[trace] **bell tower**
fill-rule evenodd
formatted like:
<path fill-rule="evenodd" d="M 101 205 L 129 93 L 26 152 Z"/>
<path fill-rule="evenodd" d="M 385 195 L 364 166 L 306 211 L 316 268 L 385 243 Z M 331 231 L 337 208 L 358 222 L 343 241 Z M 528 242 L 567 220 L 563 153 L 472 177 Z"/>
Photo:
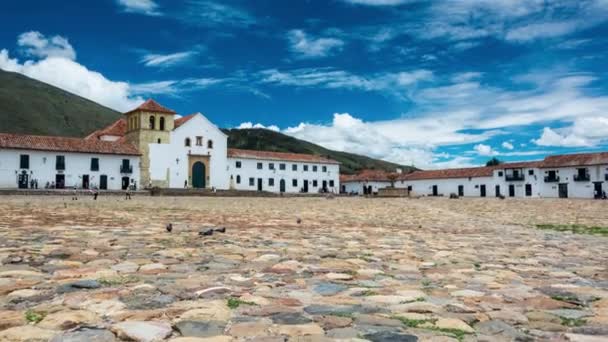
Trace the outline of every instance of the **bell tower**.
<path fill-rule="evenodd" d="M 149 99 L 140 106 L 130 111 L 125 113 L 127 124 L 126 140 L 136 146 L 139 150 L 141 154 L 140 177 L 141 186 L 146 187 L 150 182 L 150 144 L 169 144 L 172 130 L 174 129 L 174 116 L 176 112 L 162 106 L 152 99 Z M 167 187 L 169 185 L 162 181 L 157 184 L 153 181 L 153 186 Z"/>

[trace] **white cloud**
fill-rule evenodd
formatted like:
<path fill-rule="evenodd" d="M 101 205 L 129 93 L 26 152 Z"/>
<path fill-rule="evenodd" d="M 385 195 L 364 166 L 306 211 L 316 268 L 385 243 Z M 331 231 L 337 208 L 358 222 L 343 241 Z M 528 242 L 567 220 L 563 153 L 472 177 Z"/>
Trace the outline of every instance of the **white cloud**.
<path fill-rule="evenodd" d="M 218 26 L 229 27 L 247 27 L 256 24 L 257 20 L 253 16 L 243 9 L 220 2 L 208 0 L 189 0 L 186 4 L 186 10 L 182 13 L 178 14 L 178 18 L 191 25 L 198 26 L 214 27 Z"/>
<path fill-rule="evenodd" d="M 532 142 L 540 146 L 573 147 L 589 147 L 596 146 L 603 143 L 608 142 L 608 116 L 593 116 L 591 117 L 581 117 L 574 120 L 572 125 L 558 129 L 553 129 L 549 127 L 545 127 L 541 135 L 538 139 L 533 139 Z"/>
<path fill-rule="evenodd" d="M 478 144 L 474 146 L 474 150 L 481 156 L 497 156 L 499 153 L 492 148 L 491 146 L 483 144 Z"/>
<path fill-rule="evenodd" d="M 550 22 L 529 24 L 524 26 L 518 27 L 507 32 L 505 39 L 509 41 L 524 42 L 532 41 L 541 38 L 550 38 L 557 37 L 572 33 L 579 27 L 580 23 L 576 21 L 562 21 L 560 22 Z"/>
<path fill-rule="evenodd" d="M 316 58 L 328 56 L 334 51 L 339 49 L 345 44 L 342 40 L 335 38 L 329 38 L 325 37 L 315 38 L 310 36 L 301 30 L 292 30 L 287 33 L 287 38 L 290 44 L 290 50 L 299 58 Z"/>
<path fill-rule="evenodd" d="M 410 0 L 343 0 L 343 1 L 348 3 L 360 5 L 377 6 L 392 6 L 404 4 L 412 1 Z"/>
<path fill-rule="evenodd" d="M 547 146 L 570 147 L 586 147 L 592 145 L 583 138 L 570 134 L 561 134 L 552 129 L 548 127 L 545 127 L 542 134 L 540 138 L 532 140 L 533 143 L 540 146 Z"/>
<path fill-rule="evenodd" d="M 135 13 L 147 15 L 152 16 L 158 16 L 163 14 L 159 10 L 159 5 L 155 1 L 151 0 L 117 0 L 118 5 L 126 12 L 131 13 Z"/>
<path fill-rule="evenodd" d="M 512 150 L 514 149 L 514 145 L 511 143 L 507 141 L 503 142 L 501 146 L 506 149 L 508 150 Z"/>
<path fill-rule="evenodd" d="M 141 61 L 145 66 L 152 67 L 159 67 L 164 68 L 174 66 L 187 61 L 198 53 L 194 51 L 186 51 L 184 52 L 180 52 L 169 54 L 161 55 L 163 54 L 147 54 L 142 57 Z"/>
<path fill-rule="evenodd" d="M 7 50 L 3 49 L 0 53 L 0 69 L 20 73 L 31 78 L 47 83 L 119 111 L 125 111 L 134 108 L 144 100 L 134 94 L 129 83 L 109 80 L 100 73 L 89 69 L 73 60 L 62 57 L 48 57 L 39 61 L 29 60 L 21 63 L 16 59 L 11 59 Z"/>
<path fill-rule="evenodd" d="M 190 79 L 178 80 L 171 80 L 151 82 L 135 84 L 131 84 L 131 91 L 137 94 L 154 95 L 160 94 L 170 96 L 178 96 L 183 93 L 207 88 L 225 81 L 221 79 L 207 78 L 188 78 Z"/>
<path fill-rule="evenodd" d="M 76 60 L 76 53 L 67 39 L 59 35 L 47 38 L 44 35 L 37 31 L 31 31 L 20 34 L 18 38 L 18 44 L 24 51 L 27 56 L 39 58 L 54 57 L 61 57 L 73 60 Z"/>
<path fill-rule="evenodd" d="M 280 131 L 279 127 L 275 125 L 266 126 L 262 124 L 258 123 L 254 124 L 251 122 L 244 122 L 235 128 L 240 129 L 255 129 L 253 128 L 260 129 L 266 129 L 278 132 L 279 131 Z"/>

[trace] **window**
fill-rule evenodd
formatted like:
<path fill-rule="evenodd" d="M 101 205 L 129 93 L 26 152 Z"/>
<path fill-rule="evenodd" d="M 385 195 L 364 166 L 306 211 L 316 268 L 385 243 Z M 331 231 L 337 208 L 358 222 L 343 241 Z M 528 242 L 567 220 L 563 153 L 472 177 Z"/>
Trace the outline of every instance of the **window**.
<path fill-rule="evenodd" d="M 239 175 L 237 175 L 236 179 L 236 183 L 239 184 L 241 183 L 241 176 Z"/>
<path fill-rule="evenodd" d="M 20 169 L 29 169 L 29 155 L 20 155 Z"/>
<path fill-rule="evenodd" d="M 241 168 L 241 161 L 236 161 L 235 165 L 237 169 L 238 168 Z"/>
<path fill-rule="evenodd" d="M 187 147 L 190 147 L 191 145 L 191 140 L 190 138 L 186 138 L 185 141 L 184 145 Z"/>
<path fill-rule="evenodd" d="M 292 171 L 297 171 L 298 169 L 297 164 L 292 164 Z"/>
<path fill-rule="evenodd" d="M 306 171 L 304 172 L 308 171 L 308 165 L 303 165 L 303 171 Z"/>
<path fill-rule="evenodd" d="M 154 130 L 155 128 L 155 118 L 154 116 L 150 116 L 149 119 L 149 129 Z"/>
<path fill-rule="evenodd" d="M 322 172 L 327 172 L 327 166 L 322 166 Z"/>
<path fill-rule="evenodd" d="M 268 185 L 272 187 L 273 185 L 274 187 L 274 178 L 269 178 L 268 181 Z"/>
<path fill-rule="evenodd" d="M 329 186 L 332 187 L 334 187 L 334 180 L 330 180 L 329 182 Z"/>
<path fill-rule="evenodd" d="M 499 171 L 498 174 L 499 177 L 502 177 L 503 176 L 503 172 L 501 171 Z"/>
<path fill-rule="evenodd" d="M 281 170 L 285 170 L 286 168 L 286 164 L 282 163 L 280 164 L 279 165 L 279 169 Z"/>
<path fill-rule="evenodd" d="M 314 172 L 317 172 L 317 167 L 315 164 L 312 168 L 313 173 Z"/>
<path fill-rule="evenodd" d="M 197 136 L 196 139 L 196 146 L 202 146 L 203 143 L 202 142 L 203 138 L 201 136 Z"/>
<path fill-rule="evenodd" d="M 56 156 L 56 170 L 65 170 L 65 156 Z"/>
<path fill-rule="evenodd" d="M 258 164 L 257 162 L 257 169 L 261 170 L 262 168 L 263 170 L 263 163 L 259 162 Z"/>
<path fill-rule="evenodd" d="M 99 158 L 91 158 L 91 171 L 99 171 Z"/>
<path fill-rule="evenodd" d="M 207 147 L 209 149 L 213 149 L 213 142 L 212 140 L 208 140 Z"/>
<path fill-rule="evenodd" d="M 297 179 L 293 179 L 292 181 L 292 185 L 293 187 L 297 187 L 298 185 L 298 181 Z"/>
<path fill-rule="evenodd" d="M 528 175 L 534 175 L 534 170 L 530 169 L 529 171 L 528 169 Z"/>
<path fill-rule="evenodd" d="M 249 186 L 254 186 L 255 182 L 255 179 L 252 177 L 250 177 L 249 180 Z"/>
<path fill-rule="evenodd" d="M 317 180 L 313 180 L 313 187 L 317 187 L 318 185 L 318 181 Z"/>
<path fill-rule="evenodd" d="M 274 170 L 275 168 L 274 167 L 274 163 L 269 163 L 269 168 L 270 170 Z"/>
<path fill-rule="evenodd" d="M 159 121 L 159 129 L 162 131 L 164 131 L 165 127 L 165 118 L 163 117 L 161 117 Z"/>

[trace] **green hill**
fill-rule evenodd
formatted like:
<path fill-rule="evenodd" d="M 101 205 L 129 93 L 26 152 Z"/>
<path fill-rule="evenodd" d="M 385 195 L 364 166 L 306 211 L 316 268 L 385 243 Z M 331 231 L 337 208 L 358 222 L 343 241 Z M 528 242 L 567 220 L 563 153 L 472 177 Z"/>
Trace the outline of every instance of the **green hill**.
<path fill-rule="evenodd" d="M 27 77 L 20 74 L 0 70 L 0 132 L 9 133 L 69 136 L 82 137 L 113 122 L 120 117 L 120 113 L 91 101 L 48 84 Z M 306 141 L 301 140 L 273 131 L 261 129 L 230 129 L 225 131 L 229 136 L 229 148 L 255 149 L 270 151 L 313 154 L 327 156 L 342 163 L 341 168 L 342 173 L 350 174 L 363 169 L 381 169 L 393 172 L 398 167 L 402 168 L 404 172 L 411 171 L 411 167 L 403 166 L 355 154 L 330 150 Z"/>
<path fill-rule="evenodd" d="M 91 101 L 42 82 L 27 77 L 20 74 L 0 70 L 0 132 L 46 135 L 83 136 L 114 121 L 119 117 L 120 113 Z"/>
<path fill-rule="evenodd" d="M 344 174 L 351 174 L 363 169 L 376 169 L 390 171 L 395 171 L 396 168 L 400 168 L 405 172 L 409 172 L 417 170 L 410 166 L 404 166 L 356 154 L 331 150 L 312 143 L 295 138 L 284 134 L 269 130 L 263 129 L 224 129 L 224 131 L 229 137 L 228 141 L 229 147 L 236 148 L 262 150 L 280 152 L 302 153 L 326 156 L 341 163 L 340 171 Z"/>

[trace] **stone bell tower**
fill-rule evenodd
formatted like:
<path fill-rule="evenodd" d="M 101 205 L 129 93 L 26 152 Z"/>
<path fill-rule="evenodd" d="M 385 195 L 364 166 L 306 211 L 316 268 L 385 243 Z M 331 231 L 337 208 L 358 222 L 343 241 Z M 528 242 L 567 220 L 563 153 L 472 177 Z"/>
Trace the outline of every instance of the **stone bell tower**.
<path fill-rule="evenodd" d="M 150 144 L 169 144 L 172 130 L 174 129 L 174 116 L 176 112 L 162 106 L 152 99 L 149 99 L 138 107 L 130 111 L 125 113 L 127 124 L 126 140 L 136 146 L 139 150 L 141 154 L 140 177 L 141 187 L 146 187 L 150 182 Z M 168 182 L 156 182 L 152 181 L 152 186 L 168 187 Z"/>

